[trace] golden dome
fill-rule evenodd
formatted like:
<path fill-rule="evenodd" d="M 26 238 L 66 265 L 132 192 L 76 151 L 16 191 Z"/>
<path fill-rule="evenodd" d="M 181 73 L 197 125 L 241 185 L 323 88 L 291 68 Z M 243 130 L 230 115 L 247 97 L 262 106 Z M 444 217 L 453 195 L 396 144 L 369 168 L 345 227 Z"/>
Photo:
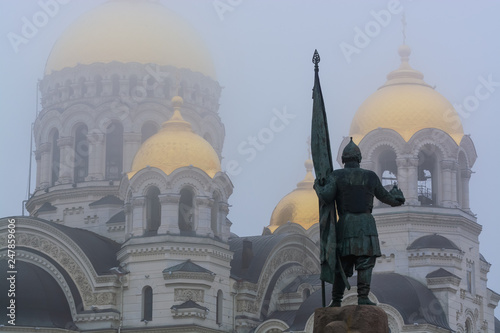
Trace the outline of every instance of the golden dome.
<path fill-rule="evenodd" d="M 357 144 L 364 136 L 373 130 L 379 128 L 386 128 L 396 130 L 406 142 L 417 132 L 425 128 L 436 128 L 448 133 L 458 145 L 464 134 L 460 117 L 450 102 L 444 97 L 423 81 L 423 74 L 411 68 L 408 61 L 411 51 L 408 46 L 403 45 L 398 49 L 401 57 L 401 66 L 387 76 L 387 82 L 363 102 L 356 113 L 351 124 L 350 135 Z"/>
<path fill-rule="evenodd" d="M 183 119 L 179 110 L 183 102 L 181 97 L 176 96 L 171 100 L 174 107 L 174 113 L 170 120 L 163 123 L 161 130 L 143 143 L 134 158 L 132 165 L 132 171 L 128 174 L 129 180 L 139 171 L 149 166 L 158 168 L 168 175 L 178 168 L 192 165 L 206 172 L 209 176 L 213 178 L 215 174 L 221 170 L 220 161 L 217 154 L 211 145 L 204 139 L 192 131 L 191 124 Z"/>
<path fill-rule="evenodd" d="M 311 160 L 307 160 L 305 164 L 307 172 L 305 178 L 297 184 L 297 188 L 282 198 L 273 211 L 268 229 L 273 232 L 280 226 L 290 222 L 298 224 L 307 230 L 313 225 L 319 222 L 319 204 L 316 192 L 313 188 L 314 180 L 312 173 L 313 164 Z"/>
<path fill-rule="evenodd" d="M 159 65 L 169 65 L 179 68 L 187 68 L 193 71 L 215 78 L 215 69 L 209 53 L 203 42 L 194 30 L 185 22 L 163 6 L 155 1 L 140 0 L 114 0 L 103 4 L 83 15 L 65 31 L 55 44 L 47 61 L 45 69 L 46 74 L 79 64 L 108 63 L 115 61 L 124 63 L 135 62 L 144 64 L 151 63 Z"/>

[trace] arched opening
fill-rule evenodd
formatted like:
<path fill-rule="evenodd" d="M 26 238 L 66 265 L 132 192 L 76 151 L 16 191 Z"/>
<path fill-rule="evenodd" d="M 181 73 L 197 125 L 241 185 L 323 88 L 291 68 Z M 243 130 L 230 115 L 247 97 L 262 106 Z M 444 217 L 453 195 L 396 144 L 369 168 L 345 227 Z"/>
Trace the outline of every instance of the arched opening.
<path fill-rule="evenodd" d="M 151 122 L 148 122 L 144 124 L 141 129 L 141 143 L 143 143 L 149 138 L 158 132 L 158 127 L 155 123 Z"/>
<path fill-rule="evenodd" d="M 386 149 L 379 154 L 378 159 L 378 165 L 380 172 L 382 185 L 388 189 L 392 188 L 393 185 L 397 183 L 397 174 L 396 153 L 391 149 Z"/>
<path fill-rule="evenodd" d="M 438 186 L 437 179 L 437 160 L 435 152 L 436 148 L 430 145 L 425 145 L 419 153 L 418 156 L 418 168 L 417 172 L 418 176 L 418 199 L 423 206 L 431 206 L 437 204 L 437 190 Z"/>
<path fill-rule="evenodd" d="M 219 237 L 219 220 L 218 222 L 219 217 L 219 213 L 220 197 L 218 193 L 214 191 L 213 198 L 213 203 L 211 209 L 211 228 L 213 233 L 215 237 Z"/>
<path fill-rule="evenodd" d="M 123 169 L 123 126 L 118 122 L 114 121 L 107 127 L 106 136 L 106 179 L 111 180 L 120 180 Z"/>
<path fill-rule="evenodd" d="M 56 183 L 59 177 L 60 161 L 60 149 L 57 142 L 59 138 L 59 134 L 57 130 L 54 130 L 53 134 L 51 136 L 51 182 L 50 182 L 53 187 Z"/>
<path fill-rule="evenodd" d="M 88 175 L 89 153 L 89 145 L 87 137 L 88 130 L 86 125 L 81 125 L 77 127 L 75 134 L 74 155 L 74 182 L 83 182 Z"/>
<path fill-rule="evenodd" d="M 180 197 L 178 215 L 178 226 L 181 233 L 192 233 L 194 230 L 194 195 L 192 191 L 188 188 L 183 188 L 180 192 Z"/>
<path fill-rule="evenodd" d="M 305 288 L 302 293 L 302 300 L 305 301 L 308 297 L 309 299 L 310 294 L 310 290 L 309 288 Z"/>
<path fill-rule="evenodd" d="M 223 317 L 223 293 L 220 289 L 217 293 L 216 308 L 216 323 L 220 325 L 221 323 L 222 325 Z"/>
<path fill-rule="evenodd" d="M 153 294 L 152 289 L 150 286 L 146 286 L 143 288 L 142 297 L 142 321 L 152 321 L 153 315 Z"/>
<path fill-rule="evenodd" d="M 472 322 L 470 318 L 467 318 L 466 322 L 465 323 L 465 333 L 473 333 L 473 327 Z"/>
<path fill-rule="evenodd" d="M 157 235 L 158 230 L 161 224 L 161 205 L 159 200 L 159 196 L 160 192 L 158 188 L 153 186 L 148 189 L 146 196 L 146 229 L 144 233 L 145 236 L 150 236 Z"/>

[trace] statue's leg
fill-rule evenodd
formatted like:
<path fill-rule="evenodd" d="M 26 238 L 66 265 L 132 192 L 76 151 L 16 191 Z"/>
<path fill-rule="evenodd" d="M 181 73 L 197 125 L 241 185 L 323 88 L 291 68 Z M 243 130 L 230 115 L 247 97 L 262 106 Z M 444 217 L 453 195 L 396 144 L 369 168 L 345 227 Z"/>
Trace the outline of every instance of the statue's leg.
<path fill-rule="evenodd" d="M 376 257 L 361 256 L 357 258 L 356 263 L 356 267 L 358 274 L 357 282 L 358 294 L 358 305 L 377 305 L 370 301 L 368 297 L 370 290 L 372 271 L 376 261 Z"/>
<path fill-rule="evenodd" d="M 332 300 L 328 307 L 340 307 L 343 297 L 345 289 L 345 283 L 340 272 L 337 267 L 335 274 L 335 282 L 332 287 Z M 344 271 L 347 276 L 352 276 L 354 262 L 353 258 L 349 257 L 341 257 L 341 264 Z"/>

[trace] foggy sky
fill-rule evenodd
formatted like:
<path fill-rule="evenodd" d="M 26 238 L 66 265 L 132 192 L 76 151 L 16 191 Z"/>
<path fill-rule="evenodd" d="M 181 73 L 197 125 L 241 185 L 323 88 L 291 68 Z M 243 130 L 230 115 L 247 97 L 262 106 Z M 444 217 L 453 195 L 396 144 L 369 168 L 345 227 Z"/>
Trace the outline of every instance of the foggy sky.
<path fill-rule="evenodd" d="M 399 66 L 398 46 L 403 43 L 401 13 L 406 13 L 406 42 L 411 48 L 410 65 L 424 74 L 424 80 L 459 108 L 465 133 L 470 134 L 478 154 L 470 184 L 471 207 L 483 229 L 480 239 L 480 251 L 491 264 L 488 287 L 500 293 L 500 261 L 498 257 L 500 228 L 498 216 L 500 151 L 498 147 L 500 131 L 500 22 L 500 1 L 379 1 L 203 0 L 193 1 L 171 0 L 160 2 L 177 13 L 192 25 L 205 41 L 212 55 L 219 83 L 223 87 L 219 113 L 226 129 L 222 168 L 230 161 L 238 165 L 237 171 L 229 175 L 234 185 L 229 217 L 233 224 L 231 231 L 241 236 L 261 234 L 263 227 L 267 226 L 275 205 L 305 177 L 304 161 L 308 158 L 306 141 L 309 135 L 312 103 L 313 67 L 311 60 L 314 49 L 318 49 L 321 57 L 320 74 L 330 127 L 331 145 L 334 157 L 344 136 L 348 135 L 351 120 L 360 104 L 385 82 L 386 75 Z M 29 159 L 30 127 L 37 109 L 36 82 L 42 78 L 45 63 L 56 40 L 68 25 L 83 13 L 105 1 L 101 0 L 73 1 L 60 5 L 57 11 L 16 53 L 7 36 L 11 31 L 20 35 L 24 19 L 30 20 L 42 9 L 37 0 L 1 0 L 0 5 L 0 41 L 1 53 L 0 108 L 2 117 L 0 123 L 0 173 L 2 180 L 0 195 L 0 216 L 21 215 L 21 200 L 26 200 Z M 250 139 L 270 127 L 270 121 L 278 114 L 288 114 L 282 130 L 273 132 L 272 139 L 256 148 L 250 144 Z M 475 95 L 482 78 L 491 81 L 489 96 L 480 100 L 477 106 L 465 108 L 463 103 Z M 370 40 L 356 46 L 356 33 L 372 27 Z M 357 51 L 347 56 L 343 49 L 355 47 Z M 391 14 L 381 18 L 381 10 Z"/>

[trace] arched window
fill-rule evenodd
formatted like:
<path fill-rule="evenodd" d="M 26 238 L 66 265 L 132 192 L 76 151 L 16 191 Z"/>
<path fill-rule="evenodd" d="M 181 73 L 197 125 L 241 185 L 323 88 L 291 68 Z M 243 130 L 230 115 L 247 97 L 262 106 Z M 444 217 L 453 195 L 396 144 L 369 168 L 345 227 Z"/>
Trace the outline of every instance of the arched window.
<path fill-rule="evenodd" d="M 143 288 L 142 299 L 142 321 L 152 321 L 153 313 L 153 294 L 152 289 L 150 286 L 146 286 Z"/>
<path fill-rule="evenodd" d="M 471 319 L 469 318 L 468 317 L 465 323 L 465 333 L 473 333 L 473 329 Z"/>
<path fill-rule="evenodd" d="M 223 321 L 223 293 L 220 289 L 217 293 L 216 308 L 216 323 L 220 325 Z"/>
<path fill-rule="evenodd" d="M 60 149 L 57 142 L 59 138 L 59 134 L 57 130 L 55 130 L 52 135 L 51 138 L 51 185 L 54 186 L 57 181 L 59 176 L 60 162 Z"/>
<path fill-rule="evenodd" d="M 192 191 L 187 188 L 183 188 L 180 192 L 180 198 L 178 216 L 179 214 L 178 221 L 178 226 L 182 234 L 183 233 L 191 233 L 194 229 L 194 206 L 193 202 L 194 196 Z"/>
<path fill-rule="evenodd" d="M 156 235 L 161 223 L 161 205 L 159 200 L 159 196 L 160 192 L 158 188 L 153 186 L 148 189 L 146 196 L 146 229 L 144 235 L 147 236 L 151 236 Z"/>
<path fill-rule="evenodd" d="M 426 145 L 421 150 L 418 155 L 418 199 L 422 205 L 435 205 L 437 202 L 437 195 L 436 191 L 437 187 L 437 167 L 436 156 L 435 152 L 436 148 L 434 146 Z"/>
<path fill-rule="evenodd" d="M 302 293 L 302 298 L 304 302 L 310 295 L 310 290 L 309 288 L 305 288 Z"/>
<path fill-rule="evenodd" d="M 219 234 L 219 225 L 218 221 L 219 217 L 219 206 L 220 198 L 218 194 L 219 193 L 214 192 L 213 197 L 213 203 L 211 209 L 211 228 L 214 235 L 214 236 L 218 236 Z"/>
<path fill-rule="evenodd" d="M 149 122 L 143 125 L 141 129 L 141 143 L 143 143 L 149 138 L 158 132 L 158 127 L 155 123 Z"/>
<path fill-rule="evenodd" d="M 123 126 L 118 122 L 113 122 L 107 127 L 106 136 L 106 179 L 113 180 L 120 180 L 123 168 Z"/>
<path fill-rule="evenodd" d="M 83 182 L 88 175 L 89 153 L 89 145 L 87 135 L 88 130 L 86 125 L 81 125 L 76 129 L 75 136 L 75 141 L 74 148 L 75 152 L 74 157 L 74 182 Z"/>

